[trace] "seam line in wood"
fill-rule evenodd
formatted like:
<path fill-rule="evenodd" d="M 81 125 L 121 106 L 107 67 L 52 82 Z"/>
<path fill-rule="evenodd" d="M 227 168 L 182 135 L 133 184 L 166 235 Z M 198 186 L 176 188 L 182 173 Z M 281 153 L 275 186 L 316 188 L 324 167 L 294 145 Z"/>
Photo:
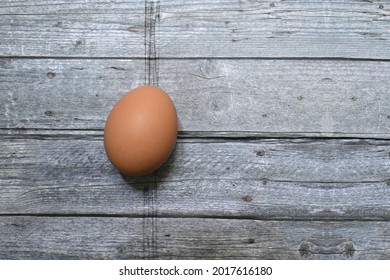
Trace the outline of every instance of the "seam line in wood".
<path fill-rule="evenodd" d="M 145 77 L 149 78 L 149 74 L 148 69 L 157 68 L 159 60 L 230 60 L 307 60 L 330 61 L 341 61 L 382 62 L 390 62 L 390 58 L 367 58 L 363 57 L 359 58 L 349 57 L 224 57 L 212 56 L 214 57 L 202 56 L 197 57 L 187 56 L 178 57 L 164 56 L 157 55 L 157 47 L 152 45 L 150 49 L 147 43 L 145 46 L 145 52 L 144 56 L 133 56 L 99 56 L 95 57 L 91 56 L 0 56 L 0 59 L 38 59 L 73 60 L 145 60 Z M 145 29 L 145 41 L 151 41 L 150 37 L 152 33 Z M 157 62 L 149 68 L 149 63 L 154 61 Z M 152 36 L 154 42 L 156 41 L 155 34 Z M 151 50 L 150 55 L 149 54 L 149 49 Z M 147 84 L 147 79 L 145 81 Z"/>
<path fill-rule="evenodd" d="M 148 186 L 144 188 L 143 195 L 144 210 L 143 215 L 143 255 L 144 259 L 154 259 L 158 257 L 157 240 L 157 179 L 156 175 L 151 175 L 152 180 Z M 158 78 L 159 74 L 158 69 L 158 58 L 156 48 L 156 38 L 155 33 L 160 11 L 160 1 L 146 0 L 145 3 L 145 84 L 150 85 L 158 86 Z"/>
<path fill-rule="evenodd" d="M 161 219 L 185 219 L 192 220 L 190 219 L 199 220 L 205 219 L 216 220 L 237 220 L 260 221 L 293 222 L 305 222 L 309 223 L 314 222 L 363 222 L 382 223 L 386 223 L 390 222 L 390 217 L 378 218 L 378 217 L 370 219 L 364 218 L 337 218 L 339 219 L 331 218 L 310 218 L 304 217 L 302 218 L 298 217 L 294 218 L 280 217 L 265 217 L 243 216 L 224 216 L 212 215 L 208 216 L 204 215 L 197 215 L 193 216 L 189 215 L 159 215 L 158 218 Z M 1 213 L 0 217 L 41 217 L 64 218 L 72 217 L 89 218 L 119 218 L 140 219 L 144 219 L 144 217 L 139 215 L 119 214 L 104 214 L 100 213 L 94 214 L 81 214 L 76 213 L 66 214 L 44 213 L 41 214 L 33 213 L 26 214 L 22 213 Z M 157 231 L 155 234 L 157 235 Z"/>

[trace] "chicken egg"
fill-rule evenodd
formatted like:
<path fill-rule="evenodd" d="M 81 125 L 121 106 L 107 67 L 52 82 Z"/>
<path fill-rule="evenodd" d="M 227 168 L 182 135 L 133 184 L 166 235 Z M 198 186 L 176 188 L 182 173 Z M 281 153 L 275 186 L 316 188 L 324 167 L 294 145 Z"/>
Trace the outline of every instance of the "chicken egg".
<path fill-rule="evenodd" d="M 142 86 L 132 90 L 119 100 L 110 113 L 107 119 L 104 130 L 104 145 L 107 156 L 113 165 L 121 172 L 126 175 L 135 176 L 140 176 L 145 175 L 154 171 L 164 164 L 172 152 L 176 143 L 178 127 L 178 121 L 175 107 L 170 97 L 160 88 L 153 86 Z"/>

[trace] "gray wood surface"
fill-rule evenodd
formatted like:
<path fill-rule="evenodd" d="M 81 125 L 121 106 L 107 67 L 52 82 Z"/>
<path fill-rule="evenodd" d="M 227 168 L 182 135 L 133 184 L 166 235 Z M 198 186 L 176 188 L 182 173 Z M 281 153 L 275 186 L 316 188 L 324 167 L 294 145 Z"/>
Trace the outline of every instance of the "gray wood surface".
<path fill-rule="evenodd" d="M 0 259 L 390 259 L 390 91 L 389 0 L 274 1 L 218 0 L 205 1 L 135 0 L 42 1 L 0 0 Z M 179 141 L 169 161 L 154 174 L 139 178 L 123 177 L 107 160 L 103 147 L 103 126 L 110 109 L 125 92 L 142 84 L 160 85 L 171 96 L 177 108 L 179 119 Z"/>
<path fill-rule="evenodd" d="M 0 258 L 25 259 L 46 259 L 50 258 L 65 259 L 148 259 L 152 258 L 175 259 L 297 259 L 387 259 L 389 255 L 389 222 L 355 222 L 281 221 L 267 221 L 224 219 L 203 219 L 162 218 L 156 219 L 156 233 L 150 240 L 146 234 L 144 218 L 104 217 L 57 217 L 13 216 L 11 217 L 0 217 L 0 234 L 3 240 L 0 244 Z"/>
<path fill-rule="evenodd" d="M 62 1 L 47 0 L 43 1 L 0 1 L 0 56 L 43 57 L 137 57 L 141 58 L 145 56 L 144 37 L 144 9 L 145 5 L 144 1 L 129 0 L 101 1 L 97 0 L 85 1 L 76 1 L 68 0 Z"/>
<path fill-rule="evenodd" d="M 223 132 L 237 136 L 241 133 L 252 134 L 282 133 L 290 135 L 334 135 L 340 137 L 351 135 L 385 138 L 390 137 L 390 100 L 388 96 L 390 81 L 389 62 L 370 61 L 286 60 L 256 60 L 244 59 L 236 60 L 204 59 L 186 60 L 160 60 L 159 65 L 159 85 L 170 94 L 177 108 L 181 132 L 188 133 L 200 131 L 206 132 Z M 103 129 L 105 120 L 109 112 L 118 99 L 130 89 L 140 85 L 144 82 L 144 60 L 112 60 L 0 59 L 0 103 L 5 104 L 5 109 L 0 114 L 0 128 Z"/>
<path fill-rule="evenodd" d="M 388 0 L 324 1 L 280 1 L 268 0 L 256 1 L 242 0 L 238 1 L 234 0 L 190 1 L 181 0 L 177 1 L 161 1 L 159 12 L 159 20 L 156 30 L 156 35 L 160 57 L 274 57 L 278 58 L 293 57 L 315 57 L 364 58 L 389 59 L 389 52 L 390 26 L 387 18 L 390 14 Z"/>
<path fill-rule="evenodd" d="M 105 157 L 101 135 L 36 135 L 3 135 L 0 145 L 0 158 L 4 159 L 0 173 L 0 195 L 3 199 L 0 212 L 5 214 L 66 214 L 123 215 L 136 216 L 142 214 L 145 207 L 157 207 L 159 215 L 181 217 L 250 217 L 258 219 L 289 219 L 386 220 L 390 219 L 389 161 L 390 141 L 364 140 L 262 139 L 249 141 L 184 139 L 179 141 L 174 153 L 165 166 L 152 176 L 141 178 L 121 177 Z M 154 201 L 144 201 L 146 189 L 156 189 Z"/>
<path fill-rule="evenodd" d="M 160 57 L 316 57 L 367 58 L 388 59 L 390 31 L 388 19 L 389 11 L 388 0 L 372 1 L 269 1 L 271 0 L 255 1 L 234 0 L 190 1 L 179 1 L 152 1 L 154 9 L 151 13 L 155 16 L 157 26 L 153 33 L 158 45 L 157 49 Z M 0 54 L 7 56 L 81 56 L 102 57 L 106 56 L 121 57 L 144 57 L 144 1 L 97 1 L 76 2 L 68 0 L 59 2 L 52 1 L 34 1 L 38 4 L 22 1 L 2 1 L 0 5 L 0 35 L 2 39 Z"/>

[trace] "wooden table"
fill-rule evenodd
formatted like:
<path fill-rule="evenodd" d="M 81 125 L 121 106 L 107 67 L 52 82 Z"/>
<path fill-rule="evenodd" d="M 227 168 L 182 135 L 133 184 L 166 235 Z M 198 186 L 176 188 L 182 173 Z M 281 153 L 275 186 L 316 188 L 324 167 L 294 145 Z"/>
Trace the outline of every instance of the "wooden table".
<path fill-rule="evenodd" d="M 52 1 L 0 1 L 0 259 L 390 259 L 390 2 L 386 0 L 330 0 L 324 1 L 274 0 L 146 1 L 126 0 Z M 143 84 L 159 85 L 170 95 L 176 105 L 180 122 L 178 143 L 169 161 L 153 175 L 138 178 L 122 177 L 107 160 L 103 147 L 103 129 L 107 115 L 117 100 L 129 90 Z"/>

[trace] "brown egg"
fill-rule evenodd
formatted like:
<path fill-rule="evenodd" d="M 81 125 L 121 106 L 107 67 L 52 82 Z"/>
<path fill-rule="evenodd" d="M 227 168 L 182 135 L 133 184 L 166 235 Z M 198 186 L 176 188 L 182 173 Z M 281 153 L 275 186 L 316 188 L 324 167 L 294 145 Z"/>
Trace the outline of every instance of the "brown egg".
<path fill-rule="evenodd" d="M 128 92 L 113 108 L 107 119 L 104 131 L 104 144 L 107 156 L 114 166 L 121 172 L 127 175 L 136 176 L 144 175 L 152 172 L 159 168 L 169 157 L 176 143 L 178 127 L 177 115 L 175 107 L 171 99 L 164 91 L 157 87 L 151 86 L 142 86 Z"/>

